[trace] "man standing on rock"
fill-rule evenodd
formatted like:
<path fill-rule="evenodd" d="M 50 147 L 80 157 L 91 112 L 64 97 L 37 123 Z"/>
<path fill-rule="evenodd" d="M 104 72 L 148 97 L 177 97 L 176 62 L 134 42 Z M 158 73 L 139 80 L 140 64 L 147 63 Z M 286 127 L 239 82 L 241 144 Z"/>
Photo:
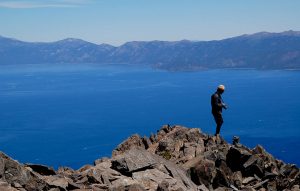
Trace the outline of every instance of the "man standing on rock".
<path fill-rule="evenodd" d="M 217 126 L 216 127 L 216 131 L 215 136 L 219 135 L 220 134 L 220 130 L 223 123 L 222 111 L 223 107 L 225 109 L 227 109 L 227 105 L 223 102 L 221 95 L 225 90 L 225 86 L 223 85 L 219 85 L 216 92 L 211 96 L 211 100 L 212 112 L 213 115 Z"/>

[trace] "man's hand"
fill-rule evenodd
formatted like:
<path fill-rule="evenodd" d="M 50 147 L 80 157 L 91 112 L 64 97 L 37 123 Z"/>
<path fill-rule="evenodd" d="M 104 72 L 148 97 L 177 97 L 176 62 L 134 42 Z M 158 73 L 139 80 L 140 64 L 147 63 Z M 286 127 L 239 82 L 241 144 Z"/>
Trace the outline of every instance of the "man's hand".
<path fill-rule="evenodd" d="M 228 107 L 225 103 L 222 103 L 222 107 L 226 110 Z"/>

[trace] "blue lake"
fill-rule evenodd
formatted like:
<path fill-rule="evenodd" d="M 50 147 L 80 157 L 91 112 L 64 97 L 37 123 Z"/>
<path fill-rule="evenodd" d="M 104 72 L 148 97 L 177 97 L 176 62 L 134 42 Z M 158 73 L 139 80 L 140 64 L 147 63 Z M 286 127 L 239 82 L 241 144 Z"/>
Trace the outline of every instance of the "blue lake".
<path fill-rule="evenodd" d="M 229 105 L 229 109 L 224 112 L 224 124 L 220 132 L 229 143 L 233 135 L 239 135 L 242 143 L 250 147 L 260 144 L 264 146 L 270 153 L 286 162 L 300 164 L 300 127 L 299 123 L 300 115 L 300 71 L 268 71 L 246 70 L 213 70 L 194 72 L 170 72 L 141 67 L 118 65 L 102 65 L 84 64 L 70 65 L 63 65 L 34 65 L 0 66 L 0 150 L 21 162 L 46 164 L 56 168 L 60 166 L 69 166 L 76 169 L 101 157 L 111 155 L 111 151 L 126 138 L 135 133 L 149 136 L 151 132 L 155 133 L 163 124 L 178 124 L 190 127 L 200 127 L 203 132 L 211 134 L 215 133 L 215 125 L 210 110 L 210 97 L 219 84 L 225 84 L 226 90 L 223 96 L 225 102 Z"/>

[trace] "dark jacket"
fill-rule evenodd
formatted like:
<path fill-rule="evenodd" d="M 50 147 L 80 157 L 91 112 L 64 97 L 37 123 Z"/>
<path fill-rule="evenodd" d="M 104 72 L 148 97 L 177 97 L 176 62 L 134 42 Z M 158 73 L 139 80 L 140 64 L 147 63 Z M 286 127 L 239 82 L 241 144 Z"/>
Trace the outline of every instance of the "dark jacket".
<path fill-rule="evenodd" d="M 222 99 L 221 94 L 220 94 L 217 92 L 216 92 L 211 96 L 211 100 L 212 112 L 214 114 L 222 114 L 222 108 L 225 106 L 223 105 L 224 103 Z"/>

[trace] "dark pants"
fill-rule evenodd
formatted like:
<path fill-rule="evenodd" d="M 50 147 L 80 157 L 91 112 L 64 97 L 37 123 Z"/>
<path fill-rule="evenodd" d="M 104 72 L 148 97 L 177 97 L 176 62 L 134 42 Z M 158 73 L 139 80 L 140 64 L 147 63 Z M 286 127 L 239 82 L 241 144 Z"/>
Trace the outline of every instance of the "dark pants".
<path fill-rule="evenodd" d="M 217 125 L 216 127 L 216 131 L 215 135 L 220 134 L 220 130 L 223 123 L 223 120 L 222 113 L 213 113 L 214 118 Z"/>

